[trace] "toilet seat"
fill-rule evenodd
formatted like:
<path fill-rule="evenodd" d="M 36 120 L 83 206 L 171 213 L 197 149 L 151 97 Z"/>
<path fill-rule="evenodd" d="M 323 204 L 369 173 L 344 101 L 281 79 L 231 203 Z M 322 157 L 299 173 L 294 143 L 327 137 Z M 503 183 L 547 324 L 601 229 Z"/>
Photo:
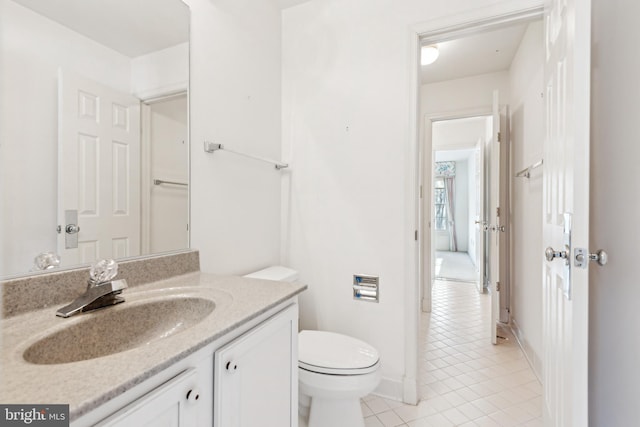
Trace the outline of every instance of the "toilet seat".
<path fill-rule="evenodd" d="M 315 373 L 333 375 L 364 375 L 376 371 L 379 364 L 379 354 L 375 348 L 364 342 L 351 337 L 336 333 L 324 331 L 306 331 L 300 331 L 298 340 L 299 354 L 299 368 Z"/>

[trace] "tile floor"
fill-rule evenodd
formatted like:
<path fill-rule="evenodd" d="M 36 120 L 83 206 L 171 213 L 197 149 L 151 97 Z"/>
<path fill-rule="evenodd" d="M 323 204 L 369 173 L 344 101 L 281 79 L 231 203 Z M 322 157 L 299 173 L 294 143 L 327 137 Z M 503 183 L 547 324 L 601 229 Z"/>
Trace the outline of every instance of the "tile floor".
<path fill-rule="evenodd" d="M 437 281 L 433 291 L 433 311 L 422 315 L 421 363 L 419 376 L 421 400 L 417 407 L 371 395 L 363 399 L 362 406 L 366 427 L 390 427 L 394 426 L 425 427 L 472 426 L 542 426 L 541 413 L 542 404 L 541 387 L 510 331 L 501 328 L 499 335 L 504 338 L 495 346 L 490 343 L 489 322 L 490 298 L 489 294 L 478 294 L 473 283 Z"/>
<path fill-rule="evenodd" d="M 435 274 L 437 279 L 474 282 L 478 280 L 478 274 L 472 260 L 467 252 L 436 251 L 435 266 Z"/>

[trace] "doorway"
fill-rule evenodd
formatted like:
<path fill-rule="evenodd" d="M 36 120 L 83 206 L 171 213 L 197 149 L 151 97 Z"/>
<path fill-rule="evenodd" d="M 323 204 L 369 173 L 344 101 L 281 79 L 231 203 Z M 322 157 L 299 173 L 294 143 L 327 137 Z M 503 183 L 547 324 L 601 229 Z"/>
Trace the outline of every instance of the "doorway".
<path fill-rule="evenodd" d="M 484 216 L 482 199 L 486 191 L 482 188 L 484 167 L 481 147 L 485 143 L 488 127 L 492 124 L 489 116 L 477 116 L 465 118 L 441 120 L 432 124 L 432 168 L 433 196 L 430 200 L 433 229 L 432 236 L 431 251 L 434 256 L 433 270 L 433 280 L 445 280 L 475 283 L 480 291 L 484 290 L 484 280 L 480 275 L 485 261 L 482 234 L 482 223 Z"/>
<path fill-rule="evenodd" d="M 142 205 L 142 246 L 147 252 L 154 253 L 178 250 L 189 246 L 189 153 L 188 130 L 188 96 L 185 92 L 144 101 L 142 105 L 142 147 L 143 152 Z"/>
<path fill-rule="evenodd" d="M 422 38 L 421 44 L 442 46 L 440 59 L 444 59 L 447 52 L 445 41 L 462 43 L 462 39 L 475 37 L 486 38 L 491 31 L 514 31 L 511 35 L 498 36 L 501 40 L 513 40 L 514 48 L 502 69 L 486 70 L 470 75 L 464 75 L 465 70 L 450 71 L 434 81 L 422 83 L 420 93 L 422 124 L 421 182 L 425 194 L 420 201 L 422 208 L 423 249 L 420 259 L 422 291 L 422 312 L 431 312 L 432 286 L 436 278 L 443 278 L 450 274 L 437 269 L 438 250 L 437 243 L 439 230 L 434 205 L 437 183 L 437 177 L 432 171 L 437 161 L 457 161 L 446 157 L 464 149 L 472 150 L 480 139 L 456 139 L 453 130 L 447 133 L 452 141 L 449 146 L 438 147 L 435 134 L 438 126 L 452 125 L 457 120 L 462 119 L 488 117 L 493 113 L 492 92 L 497 89 L 503 97 L 499 105 L 500 124 L 495 130 L 500 132 L 496 139 L 508 140 L 514 130 L 508 120 L 515 119 L 518 145 L 530 135 L 522 135 L 534 128 L 543 129 L 542 109 L 533 108 L 540 102 L 540 88 L 535 88 L 522 78 L 523 73 L 513 74 L 511 68 L 512 62 L 527 63 L 521 58 L 515 61 L 516 56 L 528 52 L 530 33 L 535 32 L 537 37 L 536 42 L 542 52 L 542 37 L 541 10 L 531 14 L 526 13 L 505 21 L 482 24 L 474 29 L 466 28 L 462 34 L 453 30 L 449 33 L 440 33 Z M 512 223 L 506 216 L 511 210 L 511 188 L 514 184 L 512 171 L 540 156 L 534 151 L 528 153 L 520 147 L 516 152 L 517 157 L 513 158 L 508 149 L 511 142 L 506 142 L 507 150 L 501 150 L 499 157 L 503 179 L 499 189 L 502 196 L 497 203 L 501 216 L 494 210 L 485 212 L 485 218 L 479 218 L 469 213 L 466 219 L 453 219 L 459 227 L 460 221 L 472 223 L 481 236 L 484 231 L 485 241 L 497 243 L 501 238 L 506 248 L 514 238 L 509 235 Z M 493 335 L 494 342 L 501 343 L 495 335 L 509 336 L 511 344 L 521 337 L 511 335 L 511 297 L 508 285 L 513 273 L 509 268 L 513 262 L 506 257 L 499 268 L 501 280 L 494 280 L 489 290 L 500 297 L 500 303 L 496 305 L 490 324 L 495 325 L 498 317 L 507 330 Z M 490 266 L 478 261 L 474 266 L 479 275 L 478 290 L 485 291 L 491 282 Z M 537 335 L 540 321 L 540 314 L 535 325 L 529 319 L 525 319 L 531 335 Z M 530 68 L 542 67 L 543 59 L 541 54 L 538 59 L 532 59 Z M 482 179 L 488 180 L 488 176 L 480 172 L 473 184 L 480 185 Z M 493 53 L 506 55 L 508 47 L 494 48 Z M 480 164 L 486 166 L 491 155 L 480 155 Z M 449 235 L 441 233 L 439 245 L 441 249 Z M 517 101 L 512 112 L 505 108 L 513 99 Z M 486 195 L 478 196 L 488 207 L 489 201 Z M 477 237 L 474 242 L 476 248 L 484 248 Z M 531 363 L 538 376 L 539 364 Z M 469 254 L 469 234 L 467 234 L 467 257 Z M 486 275 L 478 272 L 482 267 L 487 271 Z M 467 179 L 469 174 L 469 160 L 467 156 Z M 488 140 L 489 136 L 487 132 L 481 136 Z M 502 292 L 497 292 L 498 281 Z M 452 252 L 450 242 L 447 251 Z M 523 345 L 528 360 L 529 355 Z"/>

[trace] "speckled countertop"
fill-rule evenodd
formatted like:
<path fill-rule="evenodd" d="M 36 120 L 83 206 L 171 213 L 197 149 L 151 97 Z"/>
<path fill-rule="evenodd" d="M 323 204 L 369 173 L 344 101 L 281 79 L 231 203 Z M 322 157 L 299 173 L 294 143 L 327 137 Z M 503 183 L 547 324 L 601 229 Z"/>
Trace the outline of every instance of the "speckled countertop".
<path fill-rule="evenodd" d="M 101 310 L 77 315 L 67 319 L 56 317 L 55 313 L 60 306 L 38 309 L 3 319 L 2 323 L 0 379 L 0 400 L 3 404 L 18 403 L 62 403 L 70 405 L 70 416 L 72 420 L 110 400 L 254 318 L 303 291 L 307 286 L 298 284 L 212 275 L 198 272 L 194 272 L 126 289 L 123 294 L 127 302 Z M 144 300 L 197 297 L 212 300 L 216 305 L 214 310 L 201 321 L 172 335 L 152 341 L 129 350 L 93 359 L 68 363 L 43 365 L 28 363 L 23 358 L 24 351 L 33 343 L 76 322 L 86 321 L 91 316 L 100 316 L 108 310 L 123 310 Z M 119 327 L 113 324 L 113 334 L 118 334 Z"/>

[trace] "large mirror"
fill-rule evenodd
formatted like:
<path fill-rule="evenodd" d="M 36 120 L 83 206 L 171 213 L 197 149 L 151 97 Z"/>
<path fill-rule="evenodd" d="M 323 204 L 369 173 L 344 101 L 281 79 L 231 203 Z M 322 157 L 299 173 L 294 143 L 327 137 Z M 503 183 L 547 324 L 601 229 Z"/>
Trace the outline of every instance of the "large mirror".
<path fill-rule="evenodd" d="M 100 258 L 124 258 L 188 248 L 189 143 L 188 139 L 189 7 L 179 0 L 0 0 L 0 186 L 2 205 L 0 212 L 0 276 L 9 277 L 37 272 L 46 268 L 66 268 L 88 263 Z"/>

